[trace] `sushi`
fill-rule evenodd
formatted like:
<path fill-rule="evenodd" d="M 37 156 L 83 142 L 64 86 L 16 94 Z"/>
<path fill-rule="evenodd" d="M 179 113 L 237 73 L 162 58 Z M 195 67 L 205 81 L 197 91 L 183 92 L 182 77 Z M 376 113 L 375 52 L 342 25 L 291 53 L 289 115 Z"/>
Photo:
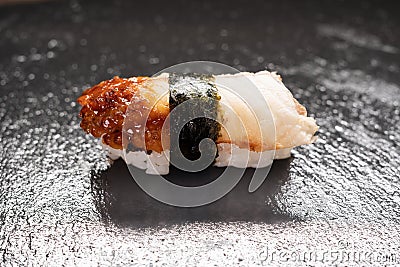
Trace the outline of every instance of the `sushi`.
<path fill-rule="evenodd" d="M 255 73 L 244 72 L 233 74 L 212 75 L 189 73 L 185 74 L 173 73 L 163 73 L 154 77 L 113 78 L 102 82 L 88 89 L 77 99 L 82 108 L 80 112 L 81 126 L 85 132 L 101 139 L 101 144 L 112 160 L 122 157 L 126 163 L 145 170 L 149 174 L 168 174 L 171 157 L 175 154 L 177 146 L 186 159 L 195 160 L 201 156 L 199 145 L 204 138 L 210 139 L 217 145 L 213 165 L 219 167 L 232 166 L 242 168 L 262 168 L 270 165 L 273 159 L 282 159 L 290 157 L 291 149 L 301 145 L 313 143 L 316 139 L 315 133 L 319 129 L 314 118 L 308 117 L 305 107 L 300 104 L 282 82 L 281 77 L 273 72 L 262 71 Z M 163 141 L 163 129 L 168 128 L 167 136 L 174 131 L 171 113 L 187 101 L 195 99 L 199 100 L 184 109 L 182 114 L 194 114 L 200 110 L 208 116 L 193 119 L 178 130 L 178 144 L 172 144 L 172 140 Z M 233 87 L 241 89 L 239 93 L 228 89 Z M 142 128 L 142 135 L 138 132 L 137 128 Z M 147 110 L 147 117 L 142 116 Z M 126 143 L 132 148 L 127 148 Z"/>

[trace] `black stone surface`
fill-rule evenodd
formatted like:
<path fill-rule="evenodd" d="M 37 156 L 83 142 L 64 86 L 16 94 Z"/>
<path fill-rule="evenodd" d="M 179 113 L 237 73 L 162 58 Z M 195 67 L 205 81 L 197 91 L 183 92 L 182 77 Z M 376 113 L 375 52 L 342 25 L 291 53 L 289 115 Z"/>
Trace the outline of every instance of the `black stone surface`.
<path fill-rule="evenodd" d="M 138 1 L 63 1 L 0 7 L 0 169 L 0 265 L 132 265 L 136 264 L 173 265 L 255 265 L 321 265 L 328 264 L 351 265 L 400 265 L 400 148 L 400 62 L 399 7 L 396 1 L 282 1 L 207 1 L 199 3 Z M 208 60 L 222 62 L 242 70 L 257 71 L 265 68 L 278 71 L 283 77 L 285 83 L 321 126 L 318 143 L 296 149 L 291 159 L 276 161 L 266 182 L 253 195 L 246 192 L 249 181 L 246 176 L 234 190 L 218 202 L 197 209 L 179 209 L 160 204 L 143 193 L 131 179 L 124 163 L 120 161 L 110 164 L 97 141 L 80 130 L 76 99 L 86 87 L 116 75 L 125 76 L 150 75 L 170 65 L 190 60 Z M 219 170 L 211 169 L 202 175 L 204 180 Z"/>

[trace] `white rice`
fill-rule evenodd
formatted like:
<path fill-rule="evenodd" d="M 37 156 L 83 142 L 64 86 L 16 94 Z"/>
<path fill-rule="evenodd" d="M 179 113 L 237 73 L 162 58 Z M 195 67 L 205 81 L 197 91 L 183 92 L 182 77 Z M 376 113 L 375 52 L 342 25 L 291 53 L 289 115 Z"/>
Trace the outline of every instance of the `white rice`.
<path fill-rule="evenodd" d="M 216 158 L 214 166 L 220 167 L 233 166 L 239 168 L 261 168 L 266 167 L 272 164 L 273 159 L 282 159 L 290 157 L 291 148 L 282 149 L 274 151 L 255 152 L 240 148 L 238 146 L 225 143 L 217 144 L 218 152 L 218 157 Z M 127 164 L 145 170 L 147 174 L 161 175 L 165 175 L 169 173 L 169 149 L 160 153 L 154 151 L 148 154 L 144 151 L 129 152 L 125 157 L 122 150 L 115 149 L 101 142 L 103 149 L 107 152 L 110 159 L 115 160 L 121 157 Z"/>

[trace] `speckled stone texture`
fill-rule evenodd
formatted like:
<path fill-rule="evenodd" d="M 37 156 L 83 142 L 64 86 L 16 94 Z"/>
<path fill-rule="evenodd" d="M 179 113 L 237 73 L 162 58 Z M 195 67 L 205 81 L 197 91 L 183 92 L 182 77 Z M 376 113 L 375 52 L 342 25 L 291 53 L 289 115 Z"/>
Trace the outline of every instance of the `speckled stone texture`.
<path fill-rule="evenodd" d="M 207 1 L 199 3 L 136 1 L 53 2 L 0 7 L 0 169 L 0 266 L 121 265 L 150 264 L 157 265 L 280 265 L 400 265 L 400 62 L 399 7 L 396 1 L 282 1 Z M 289 88 L 321 126 L 318 143 L 296 149 L 292 158 L 275 162 L 267 181 L 253 195 L 247 192 L 251 169 L 235 189 L 219 201 L 208 206 L 192 209 L 175 208 L 161 204 L 144 194 L 134 182 L 122 161 L 109 162 L 97 141 L 80 130 L 76 98 L 89 86 L 116 75 L 124 76 L 150 75 L 170 65 L 190 60 L 208 60 L 222 62 L 242 70 L 255 71 L 266 69 L 278 71 Z M 212 168 L 193 178 L 205 182 L 219 170 Z M 175 176 L 176 183 L 184 183 L 192 177 Z"/>

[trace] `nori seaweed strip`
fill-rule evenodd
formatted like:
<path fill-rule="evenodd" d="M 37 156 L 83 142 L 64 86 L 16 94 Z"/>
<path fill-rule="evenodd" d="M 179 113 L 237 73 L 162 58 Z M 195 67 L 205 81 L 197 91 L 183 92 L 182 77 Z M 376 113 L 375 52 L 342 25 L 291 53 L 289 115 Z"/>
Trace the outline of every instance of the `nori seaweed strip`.
<path fill-rule="evenodd" d="M 190 108 L 184 110 L 185 115 L 183 117 L 199 114 L 199 110 L 208 116 L 193 119 L 184 126 L 179 134 L 179 147 L 171 143 L 171 158 L 174 154 L 174 149 L 180 149 L 181 153 L 189 160 L 195 160 L 200 158 L 199 144 L 202 139 L 209 138 L 216 142 L 221 128 L 220 124 L 216 121 L 218 113 L 218 104 L 220 99 L 213 75 L 195 74 L 183 74 L 171 73 L 169 76 L 169 86 L 170 94 L 169 99 L 170 111 L 182 103 L 190 99 L 196 100 Z M 176 127 L 180 114 L 171 116 L 170 123 L 170 134 L 178 134 L 179 129 Z"/>

